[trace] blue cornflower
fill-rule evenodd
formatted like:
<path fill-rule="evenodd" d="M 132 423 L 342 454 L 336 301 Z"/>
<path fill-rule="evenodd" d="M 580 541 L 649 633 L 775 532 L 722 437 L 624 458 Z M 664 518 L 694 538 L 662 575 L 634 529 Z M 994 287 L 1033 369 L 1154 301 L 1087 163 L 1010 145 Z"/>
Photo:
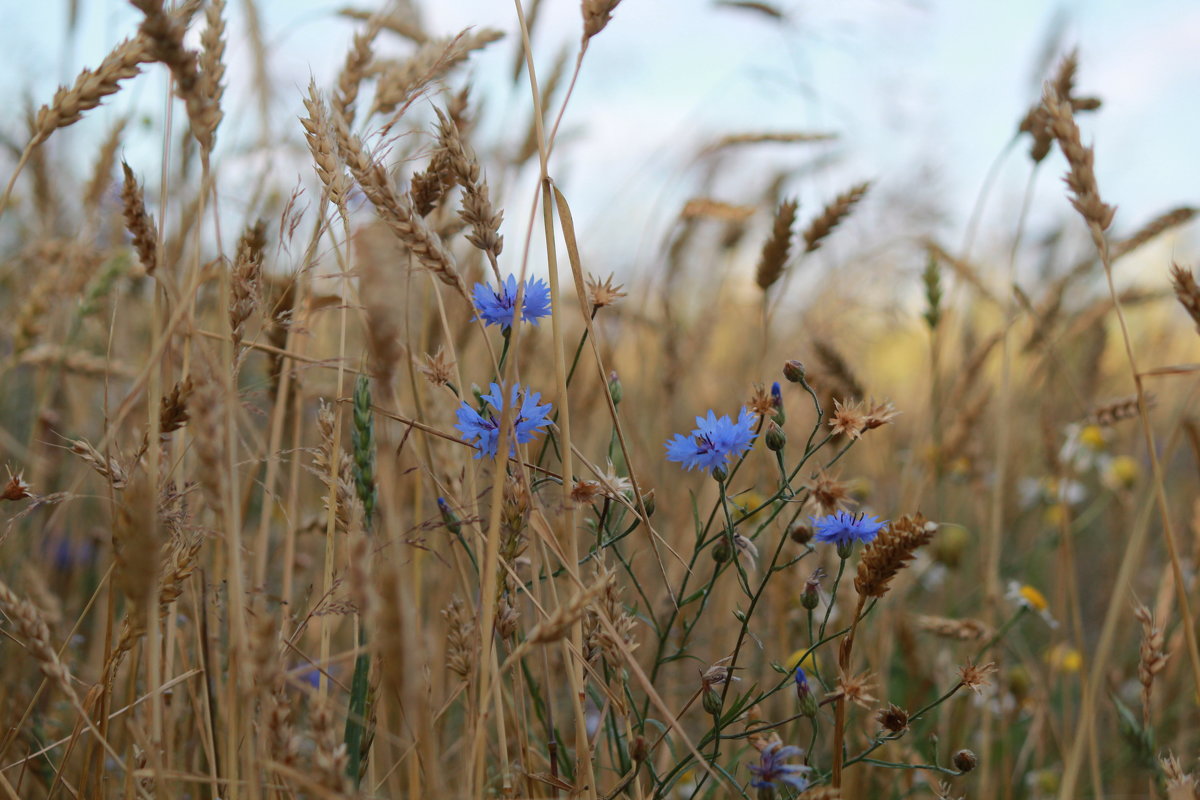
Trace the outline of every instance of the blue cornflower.
<path fill-rule="evenodd" d="M 803 749 L 792 745 L 784 746 L 780 741 L 773 741 L 762 750 L 759 764 L 749 764 L 749 770 L 756 776 L 749 784 L 758 789 L 773 789 L 777 783 L 790 785 L 798 791 L 804 791 L 808 786 L 808 782 L 804 775 L 811 771 L 811 767 L 804 765 L 783 763 L 786 758 L 802 755 Z"/>
<path fill-rule="evenodd" d="M 735 458 L 749 450 L 753 442 L 755 416 L 744 407 L 740 411 L 737 422 L 732 422 L 727 414 L 717 418 L 711 409 L 706 417 L 696 417 L 697 428 L 692 431 L 690 438 L 680 434 L 665 443 L 668 461 L 678 461 L 689 470 L 697 467 L 710 472 L 718 467 L 723 467 L 730 458 Z"/>
<path fill-rule="evenodd" d="M 845 511 L 839 511 L 821 518 L 811 517 L 816 532 L 814 536 L 815 541 L 834 543 L 840 547 L 847 547 L 857 541 L 867 544 L 874 540 L 880 530 L 888 524 L 886 520 L 881 521 L 873 515 L 853 515 Z"/>
<path fill-rule="evenodd" d="M 488 325 L 499 325 L 504 329 L 510 329 L 514 322 L 518 283 L 515 276 L 511 275 L 503 282 L 500 292 L 482 283 L 476 283 L 473 292 L 474 305 L 479 316 Z M 526 279 L 521 317 L 537 325 L 538 319 L 550 314 L 550 297 L 548 284 L 540 278 Z"/>
<path fill-rule="evenodd" d="M 457 411 L 458 422 L 455 426 L 467 440 L 478 439 L 476 459 L 485 454 L 495 457 L 497 453 L 500 422 L 500 417 L 504 408 L 504 401 L 500 386 L 494 382 L 490 384 L 490 393 L 481 396 L 492 409 L 484 409 L 486 417 L 464 402 Z M 521 393 L 519 384 L 514 384 L 509 394 L 509 404 L 515 408 L 514 432 L 517 444 L 531 441 L 541 428 L 551 425 L 548 415 L 552 404 L 539 405 L 540 393 L 531 391 L 527 388 Z M 510 456 L 515 452 L 515 446 L 510 444 Z"/>

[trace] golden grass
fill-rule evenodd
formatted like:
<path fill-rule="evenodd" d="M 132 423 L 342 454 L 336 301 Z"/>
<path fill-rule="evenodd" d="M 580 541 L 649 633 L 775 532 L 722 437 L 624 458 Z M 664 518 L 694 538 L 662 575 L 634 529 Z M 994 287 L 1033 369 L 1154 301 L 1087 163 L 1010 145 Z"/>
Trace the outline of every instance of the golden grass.
<path fill-rule="evenodd" d="M 516 6 L 517 37 L 478 27 L 441 39 L 407 9 L 338 11 L 361 25 L 333 82 L 294 92 L 295 118 L 263 121 L 283 139 L 261 145 L 307 156 L 309 204 L 290 184 L 265 187 L 230 226 L 227 83 L 227 5 L 136 0 L 140 30 L 34 113 L 0 206 L 5 284 L 0 447 L 10 472 L 1 495 L 0 792 L 9 797 L 373 798 L 380 797 L 753 798 L 752 778 L 775 775 L 774 797 L 1195 797 L 1194 754 L 1200 669 L 1192 615 L 1200 526 L 1194 493 L 1200 437 L 1191 409 L 1200 295 L 1191 268 L 1163 263 L 1154 245 L 1192 222 L 1196 210 L 1178 205 L 1127 232 L 1101 193 L 1075 117 L 1100 103 L 1073 93 L 1082 58 L 1069 53 L 1018 128 L 1031 139 L 1030 170 L 1058 146 L 1068 161 L 1067 190 L 1096 251 L 1019 287 L 988 268 L 996 253 L 959 253 L 923 230 L 912 235 L 911 264 L 868 276 L 843 256 L 838 228 L 862 203 L 870 184 L 853 185 L 800 224 L 790 184 L 716 199 L 704 186 L 680 210 L 653 280 L 616 276 L 581 242 L 555 150 L 589 46 L 623 11 L 609 0 L 582 3 L 579 39 L 540 76 L 530 43 L 537 7 Z M 152 61 L 169 73 L 189 127 L 154 156 L 122 146 L 132 117 L 119 117 L 97 141 L 90 174 L 69 182 L 55 135 L 128 86 Z M 487 45 L 513 47 L 529 86 L 513 148 L 483 140 L 478 117 L 495 112 L 456 69 Z M 825 141 L 830 135 L 741 128 L 695 157 L 703 170 L 734 169 L 749 146 Z M 539 274 L 548 275 L 549 321 L 490 326 L 475 301 L 517 278 L 513 309 L 540 302 Z M 813 519 L 838 512 L 891 519 L 871 544 L 835 548 Z M 533 410 L 483 402 L 492 383 L 538 391 L 554 423 L 529 431 Z M 879 314 L 857 299 L 856 281 L 883 281 L 924 300 Z M 673 451 L 753 445 L 688 472 L 664 457 L 663 441 L 682 431 Z M 512 196 L 529 197 L 530 227 L 505 230 Z M 269 56 L 254 22 L 248 32 L 260 91 Z M 467 421 L 481 412 L 497 448 L 482 456 Z M 788 271 L 803 258 L 813 287 L 797 298 Z M 1117 291 L 1113 272 L 1135 263 L 1145 282 Z M 728 3 L 777 24 L 784 16 L 762 3 Z M 812 785 L 783 784 L 778 753 Z M 734 421 L 688 432 L 709 409 Z M 110 202 L 117 154 L 123 156 L 119 203 Z M 732 432 L 741 406 L 754 411 L 749 430 Z M 537 182 L 519 183 L 536 152 Z M 1041 257 L 1038 243 L 1001 248 Z"/>

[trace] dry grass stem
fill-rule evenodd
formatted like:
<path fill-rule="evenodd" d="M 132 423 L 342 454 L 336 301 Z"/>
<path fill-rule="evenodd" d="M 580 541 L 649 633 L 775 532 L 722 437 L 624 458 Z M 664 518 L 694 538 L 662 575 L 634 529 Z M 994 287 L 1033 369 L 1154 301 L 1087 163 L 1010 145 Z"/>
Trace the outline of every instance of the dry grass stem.
<path fill-rule="evenodd" d="M 969 641 L 984 639 L 992 634 L 992 628 L 981 620 L 969 618 L 958 619 L 923 615 L 916 615 L 915 620 L 917 628 L 941 637 Z"/>
<path fill-rule="evenodd" d="M 155 59 L 147 40 L 139 36 L 122 41 L 104 59 L 96 70 L 84 69 L 70 88 L 60 87 L 50 104 L 41 107 L 36 115 L 32 133 L 31 147 L 44 141 L 57 129 L 71 125 L 82 118 L 83 113 L 97 107 L 104 98 L 116 93 L 120 88 L 120 82 L 140 74 L 140 65 Z"/>
<path fill-rule="evenodd" d="M 421 45 L 411 57 L 403 61 L 375 61 L 370 71 L 378 76 L 378 83 L 371 113 L 391 114 L 399 108 L 406 106 L 431 83 L 447 74 L 452 69 L 466 60 L 471 53 L 503 37 L 503 33 L 496 30 L 484 28 L 477 30 L 467 30 L 451 38 L 431 40 Z"/>
<path fill-rule="evenodd" d="M 790 253 L 792 236 L 792 227 L 795 220 L 798 203 L 794 200 L 785 200 L 776 208 L 771 235 L 763 246 L 756 273 L 756 283 L 764 291 L 776 282 L 782 274 Z"/>
<path fill-rule="evenodd" d="M 1143 727 L 1148 731 L 1151 727 L 1151 696 L 1156 676 L 1166 668 L 1169 655 L 1165 650 L 1165 634 L 1162 628 L 1156 625 L 1151 611 L 1145 605 L 1137 604 L 1134 610 L 1134 616 L 1141 625 L 1142 635 L 1139 651 L 1138 678 L 1142 688 L 1141 697 Z"/>
<path fill-rule="evenodd" d="M 1173 263 L 1171 269 L 1172 284 L 1176 297 L 1192 319 L 1196 326 L 1197 331 L 1200 332 L 1200 286 L 1190 270 Z"/>
<path fill-rule="evenodd" d="M 471 226 L 472 233 L 467 236 L 468 241 L 486 253 L 495 268 L 503 246 L 503 237 L 498 233 L 503 217 L 502 213 L 494 207 L 490 199 L 487 181 L 481 177 L 480 169 L 474 155 L 463 141 L 457 125 L 448 115 L 435 108 L 438 120 L 438 142 L 448 156 L 448 167 L 463 190 L 462 208 L 459 213 L 464 222 Z"/>
<path fill-rule="evenodd" d="M 1048 84 L 1043 95 L 1043 106 L 1048 116 L 1049 129 L 1059 143 L 1070 168 L 1064 180 L 1073 196 L 1071 200 L 1072 204 L 1088 223 L 1094 225 L 1101 231 L 1108 230 L 1116 210 L 1101 200 L 1093 168 L 1094 152 L 1092 148 L 1083 146 L 1070 102 L 1057 93 L 1054 87 Z"/>
<path fill-rule="evenodd" d="M 590 39 L 600 33 L 611 20 L 612 13 L 622 0 L 582 0 L 581 7 L 584 26 L 582 41 L 582 46 L 585 50 Z"/>
<path fill-rule="evenodd" d="M 266 221 L 261 219 L 246 228 L 238 241 L 231 277 L 229 318 L 231 334 L 235 354 L 240 354 L 245 324 L 261 303 L 261 289 L 260 284 L 263 268 L 264 250 L 266 246 Z"/>
<path fill-rule="evenodd" d="M 820 248 L 823 242 L 833 231 L 852 211 L 855 206 L 863 197 L 871 185 L 868 181 L 853 186 L 845 192 L 837 196 L 832 203 L 827 205 L 819 216 L 812 220 L 804 232 L 805 252 L 812 252 Z"/>
<path fill-rule="evenodd" d="M 354 20 L 376 24 L 380 29 L 389 31 L 407 39 L 417 44 L 423 44 L 428 41 L 429 37 L 422 27 L 416 14 L 412 13 L 411 9 L 402 7 L 389 13 L 382 13 L 347 7 L 343 7 L 336 12 L 341 16 Z"/>
<path fill-rule="evenodd" d="M 143 190 L 132 170 L 127 163 L 122 162 L 124 181 L 121 196 L 126 229 L 132 234 L 133 245 L 144 270 L 147 275 L 153 275 L 157 267 L 158 250 L 157 229 L 154 219 L 146 210 Z"/>
<path fill-rule="evenodd" d="M 346 199 L 351 183 L 338 156 L 336 141 L 327 106 L 317 89 L 315 81 L 310 81 L 304 104 L 308 115 L 301 120 L 316 172 L 330 200 L 336 206 L 344 221 L 348 218 Z"/>

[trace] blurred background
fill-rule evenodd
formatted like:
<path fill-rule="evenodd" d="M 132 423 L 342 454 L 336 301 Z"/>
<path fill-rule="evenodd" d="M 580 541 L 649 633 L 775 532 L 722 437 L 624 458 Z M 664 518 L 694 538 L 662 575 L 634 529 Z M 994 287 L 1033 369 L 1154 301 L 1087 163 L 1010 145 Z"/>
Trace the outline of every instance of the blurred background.
<path fill-rule="evenodd" d="M 666 236 L 687 198 L 703 193 L 734 204 L 757 204 L 767 194 L 798 196 L 802 210 L 814 211 L 851 183 L 872 179 L 875 187 L 847 226 L 856 232 L 828 244 L 832 254 L 918 264 L 914 240 L 931 233 L 960 243 L 989 170 L 996 163 L 1062 52 L 1080 49 L 1079 94 L 1103 96 L 1104 106 L 1083 121 L 1085 141 L 1095 140 L 1100 189 L 1119 206 L 1116 230 L 1128 232 L 1164 209 L 1194 200 L 1200 172 L 1192 147 L 1200 116 L 1193 87 L 1200 85 L 1200 7 L 1184 0 L 978 3 L 886 1 L 742 3 L 692 0 L 630 0 L 620 6 L 604 38 L 591 47 L 565 120 L 551 171 L 575 208 L 583 246 L 621 276 L 656 271 Z M 246 3 L 230 2 L 228 109 L 216 158 L 228 170 L 222 187 L 231 210 L 247 195 L 227 179 L 237 174 L 310 179 L 298 123 L 301 95 L 310 78 L 329 86 L 355 30 L 342 4 L 301 0 L 257 0 L 257 26 L 271 56 L 263 74 L 271 89 L 265 127 L 258 93 L 246 76 L 255 75 Z M 18 110 L 42 102 L 135 29 L 139 13 L 123 0 L 10 3 L 0 35 L 0 64 L 10 77 L 0 92 L 9 112 L 5 136 L 21 139 Z M 513 5 L 495 0 L 457 0 L 423 5 L 417 12 L 428 32 L 449 37 L 469 26 L 496 28 L 506 37 L 476 54 L 464 68 L 482 109 L 476 147 L 512 153 L 528 135 L 528 81 L 514 72 L 520 41 Z M 115 115 L 157 113 L 166 78 L 162 70 L 153 70 L 62 135 L 77 142 L 56 157 L 76 158 L 82 171 Z M 997 183 L 982 214 L 983 245 L 1003 254 L 1029 184 L 1028 141 L 1018 143 L 998 166 Z M 561 60 L 573 61 L 578 43 L 578 2 L 542 2 L 533 43 L 543 82 Z M 1071 213 L 1058 178 L 1065 166 L 1054 151 L 1032 185 L 1029 242 L 1050 233 Z M 737 148 L 737 170 L 719 170 L 698 154 L 726 134 L 770 131 L 833 134 L 833 141 Z M 536 169 L 532 162 L 504 184 L 508 238 L 524 230 Z M 126 151 L 162 151 L 158 120 L 143 119 L 143 136 L 127 136 Z M 412 43 L 384 36 L 380 55 L 406 56 Z M 757 248 L 749 247 L 740 262 L 751 271 Z M 382 6 L 363 1 L 356 9 L 370 12 Z"/>

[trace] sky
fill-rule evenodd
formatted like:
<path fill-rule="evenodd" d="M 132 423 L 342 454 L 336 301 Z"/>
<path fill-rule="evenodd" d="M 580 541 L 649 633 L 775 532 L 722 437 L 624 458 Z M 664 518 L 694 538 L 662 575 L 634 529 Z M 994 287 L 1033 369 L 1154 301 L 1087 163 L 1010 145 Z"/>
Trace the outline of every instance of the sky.
<path fill-rule="evenodd" d="M 1103 197 L 1119 209 L 1114 230 L 1127 232 L 1171 206 L 1197 203 L 1200 167 L 1193 142 L 1200 123 L 1195 87 L 1200 86 L 1200 4 L 1181 0 L 1079 0 L 1075 2 L 923 0 L 778 1 L 784 21 L 702 0 L 625 0 L 590 46 L 550 170 L 572 203 L 584 245 L 618 270 L 654 263 L 682 203 L 701 187 L 704 171 L 696 156 L 704 145 L 725 134 L 773 129 L 837 133 L 834 144 L 762 146 L 729 163 L 711 190 L 730 203 L 758 203 L 777 170 L 789 171 L 784 190 L 800 199 L 802 221 L 850 184 L 871 179 L 874 187 L 855 224 L 886 240 L 928 228 L 952 243 L 959 242 L 989 167 L 1008 143 L 1055 60 L 1045 61 L 1047 41 L 1080 49 L 1079 91 L 1105 100 L 1099 112 L 1080 117 L 1085 141 L 1096 145 L 1096 170 Z M 113 43 L 134 31 L 139 14 L 124 0 L 79 0 L 81 15 L 74 35 L 66 35 L 67 0 L 22 4 L 11 2 L 0 37 L 0 64 L 14 77 L 3 88 L 8 109 L 47 101 L 57 83 L 71 80 L 81 66 L 96 64 Z M 355 28 L 334 14 L 341 2 L 257 0 L 270 50 L 277 136 L 299 143 L 300 98 L 310 76 L 330 86 Z M 500 0 L 443 0 L 423 5 L 425 28 L 449 36 L 470 25 L 499 28 L 507 38 L 474 57 L 468 72 L 485 107 L 481 122 L 484 138 L 508 148 L 525 135 L 529 88 L 510 79 L 518 37 L 514 4 Z M 982 227 L 996 238 L 1011 236 L 1031 172 L 1024 139 L 1004 160 Z M 564 47 L 573 59 L 581 28 L 576 0 L 545 0 L 534 40 L 535 58 L 543 76 Z M 254 129 L 252 102 L 236 77 L 249 74 L 242 0 L 231 0 L 229 143 Z M 85 169 L 94 141 L 113 117 L 129 108 L 161 108 L 162 78 L 139 79 L 128 96 L 90 114 L 68 153 Z M 1031 234 L 1061 223 L 1072 214 L 1059 180 L 1065 165 L 1055 152 L 1033 182 Z M 537 175 L 511 175 L 505 200 L 510 243 L 520 239 Z M 133 154 L 157 146 L 149 130 L 141 144 L 131 140 Z M 392 38 L 384 47 L 398 58 L 407 53 L 404 42 Z M 240 154 L 228 151 L 225 163 L 236 168 Z M 14 137 L 15 113 L 3 130 Z"/>

